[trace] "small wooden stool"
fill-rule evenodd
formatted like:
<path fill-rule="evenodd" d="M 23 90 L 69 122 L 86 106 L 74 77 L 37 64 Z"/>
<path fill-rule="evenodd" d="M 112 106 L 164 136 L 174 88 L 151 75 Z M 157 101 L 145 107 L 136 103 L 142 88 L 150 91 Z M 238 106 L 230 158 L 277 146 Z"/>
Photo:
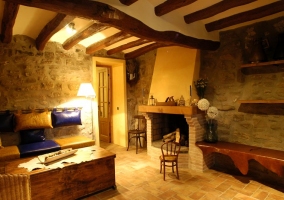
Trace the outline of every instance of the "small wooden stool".
<path fill-rule="evenodd" d="M 138 139 L 139 141 L 140 147 L 142 147 L 140 138 L 144 138 L 145 142 L 147 141 L 146 138 L 146 120 L 144 116 L 142 115 L 135 115 L 134 118 L 138 120 L 138 125 L 137 129 L 131 130 L 128 131 L 128 145 L 127 150 L 128 152 L 130 142 L 132 138 L 135 138 L 136 146 L 136 155 L 138 152 Z"/>

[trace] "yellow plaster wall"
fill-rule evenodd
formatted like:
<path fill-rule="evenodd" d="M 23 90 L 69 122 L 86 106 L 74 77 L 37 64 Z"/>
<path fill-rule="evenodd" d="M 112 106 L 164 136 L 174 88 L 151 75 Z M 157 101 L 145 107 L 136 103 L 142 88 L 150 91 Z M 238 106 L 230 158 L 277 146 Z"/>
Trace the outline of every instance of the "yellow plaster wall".
<path fill-rule="evenodd" d="M 174 96 L 175 100 L 180 98 L 182 94 L 186 101 L 186 105 L 189 105 L 190 94 L 190 84 L 192 88 L 192 99 L 197 97 L 193 83 L 197 79 L 199 75 L 200 61 L 200 54 L 199 50 L 193 49 L 189 49 L 181 47 L 165 47 L 157 49 L 157 55 L 153 74 L 151 87 L 150 92 L 158 102 L 164 102 L 168 96 Z"/>

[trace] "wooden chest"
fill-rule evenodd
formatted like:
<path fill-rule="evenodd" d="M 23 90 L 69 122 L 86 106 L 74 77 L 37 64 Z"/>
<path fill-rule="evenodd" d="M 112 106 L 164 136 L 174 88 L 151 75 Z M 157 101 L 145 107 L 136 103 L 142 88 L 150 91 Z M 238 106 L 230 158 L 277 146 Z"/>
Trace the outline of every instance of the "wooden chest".
<path fill-rule="evenodd" d="M 19 159 L 6 163 L 5 169 L 5 173 L 14 174 L 30 174 L 31 194 L 33 200 L 38 200 L 62 199 L 66 200 L 76 199 L 111 187 L 115 188 L 115 163 L 114 159 L 116 155 L 99 147 L 92 147 L 96 149 L 94 150 L 95 159 L 87 162 L 83 162 L 79 164 L 66 164 L 64 168 L 52 169 L 40 169 L 29 172 L 24 168 L 17 168 L 20 163 L 28 162 L 32 157 L 23 159 Z"/>

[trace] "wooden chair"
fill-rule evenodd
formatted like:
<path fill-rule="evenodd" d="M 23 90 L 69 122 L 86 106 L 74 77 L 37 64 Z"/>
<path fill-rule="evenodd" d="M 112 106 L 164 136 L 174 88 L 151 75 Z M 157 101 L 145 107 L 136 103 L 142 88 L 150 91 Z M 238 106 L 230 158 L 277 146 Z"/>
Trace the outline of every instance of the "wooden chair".
<path fill-rule="evenodd" d="M 160 157 L 160 173 L 162 172 L 162 168 L 163 168 L 164 178 L 165 181 L 165 173 L 166 167 L 171 167 L 172 169 L 173 174 L 174 172 L 174 167 L 176 167 L 177 179 L 179 179 L 178 168 L 178 156 L 180 151 L 180 147 L 181 147 L 179 143 L 173 141 L 169 141 L 162 144 L 161 148 L 162 154 Z"/>
<path fill-rule="evenodd" d="M 140 138 L 144 138 L 144 139 L 146 143 L 146 120 L 144 116 L 142 115 L 136 115 L 135 114 L 134 119 L 138 120 L 138 125 L 137 129 L 129 130 L 128 133 L 128 144 L 127 151 L 128 151 L 131 139 L 133 139 L 134 137 L 136 144 L 136 155 L 138 152 L 138 140 L 141 148 L 142 147 Z"/>

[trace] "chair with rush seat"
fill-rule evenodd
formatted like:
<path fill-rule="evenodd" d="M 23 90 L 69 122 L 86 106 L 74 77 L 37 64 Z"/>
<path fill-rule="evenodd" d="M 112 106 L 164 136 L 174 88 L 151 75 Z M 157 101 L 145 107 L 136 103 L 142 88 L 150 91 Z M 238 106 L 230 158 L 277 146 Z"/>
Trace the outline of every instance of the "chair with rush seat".
<path fill-rule="evenodd" d="M 179 179 L 178 168 L 178 156 L 180 151 L 180 147 L 181 147 L 179 143 L 173 141 L 169 141 L 162 144 L 161 149 L 162 154 L 160 157 L 160 174 L 162 171 L 162 167 L 163 169 L 164 181 L 165 179 L 165 173 L 166 167 L 171 167 L 172 169 L 173 174 L 174 172 L 174 167 L 176 167 L 177 179 Z M 169 163 L 171 164 L 166 164 Z"/>
<path fill-rule="evenodd" d="M 135 114 L 134 119 L 138 120 L 138 124 L 137 129 L 131 130 L 128 131 L 128 143 L 127 152 L 129 149 L 130 142 L 133 138 L 135 139 L 136 149 L 136 155 L 138 152 L 138 140 L 141 148 L 142 147 L 140 138 L 144 138 L 144 139 L 146 143 L 146 120 L 144 116 L 142 115 L 136 115 Z"/>

